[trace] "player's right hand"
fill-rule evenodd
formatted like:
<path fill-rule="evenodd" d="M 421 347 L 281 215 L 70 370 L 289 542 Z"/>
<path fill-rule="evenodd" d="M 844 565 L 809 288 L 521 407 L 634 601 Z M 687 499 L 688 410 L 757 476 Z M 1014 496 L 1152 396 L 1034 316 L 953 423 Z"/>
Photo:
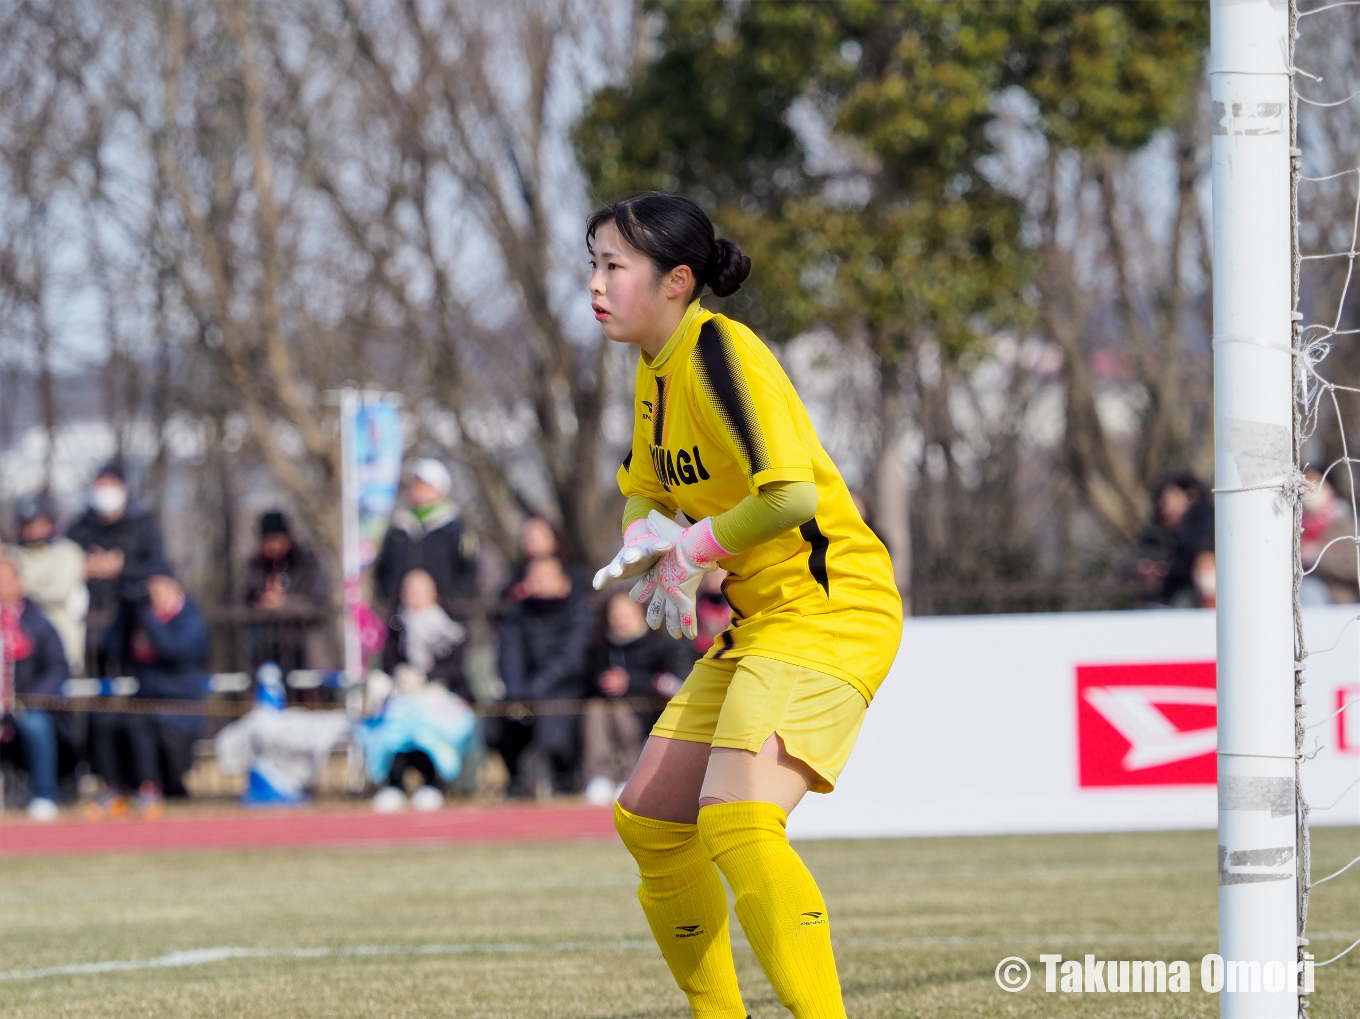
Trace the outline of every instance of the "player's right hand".
<path fill-rule="evenodd" d="M 593 588 L 599 590 L 613 580 L 628 579 L 649 573 L 660 557 L 673 547 L 672 542 L 658 534 L 655 526 L 645 518 L 632 522 L 624 532 L 624 545 L 611 562 L 596 573 L 593 579 Z"/>

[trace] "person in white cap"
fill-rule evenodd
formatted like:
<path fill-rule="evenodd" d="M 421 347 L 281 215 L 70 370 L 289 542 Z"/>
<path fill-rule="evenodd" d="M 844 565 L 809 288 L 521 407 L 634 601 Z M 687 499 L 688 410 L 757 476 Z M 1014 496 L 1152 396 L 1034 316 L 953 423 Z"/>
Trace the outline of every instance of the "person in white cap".
<path fill-rule="evenodd" d="M 408 464 L 404 504 L 396 508 L 371 573 L 378 609 L 390 617 L 397 612 L 404 577 L 413 569 L 425 570 L 433 579 L 439 604 L 452 618 L 466 621 L 477 594 L 476 573 L 477 538 L 460 518 L 457 505 L 451 500 L 452 479 L 447 467 L 436 459 L 420 458 Z"/>

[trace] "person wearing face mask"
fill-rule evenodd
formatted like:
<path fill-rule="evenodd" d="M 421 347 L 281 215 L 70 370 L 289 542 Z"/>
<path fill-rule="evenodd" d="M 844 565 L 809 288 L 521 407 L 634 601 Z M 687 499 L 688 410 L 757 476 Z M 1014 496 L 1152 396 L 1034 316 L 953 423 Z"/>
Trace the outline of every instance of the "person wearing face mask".
<path fill-rule="evenodd" d="M 1135 548 L 1137 578 L 1157 590 L 1156 603 L 1173 607 L 1191 607 L 1199 603 L 1193 573 L 1196 556 L 1214 549 L 1214 512 L 1210 494 L 1205 485 L 1193 476 L 1188 474 L 1168 477 L 1157 488 L 1152 521 L 1139 538 Z"/>
<path fill-rule="evenodd" d="M 5 558 L 15 563 L 22 574 L 29 598 L 50 622 L 60 635 L 68 664 L 75 675 L 82 673 L 85 646 L 85 619 L 88 602 L 84 571 L 84 554 L 80 546 L 59 534 L 55 525 L 55 515 L 45 501 L 37 497 L 24 497 L 17 502 L 15 512 L 19 542 L 5 549 Z"/>
<path fill-rule="evenodd" d="M 90 488 L 88 510 L 69 528 L 68 537 L 84 550 L 84 567 L 89 596 L 88 631 L 95 644 L 101 641 L 103 632 L 113 621 L 122 605 L 130 605 L 146 599 L 146 580 L 154 573 L 167 571 L 160 533 L 150 515 L 131 502 L 124 472 L 118 463 L 109 463 L 100 469 Z M 86 661 L 96 674 L 108 673 L 110 664 L 97 654 L 95 661 Z"/>

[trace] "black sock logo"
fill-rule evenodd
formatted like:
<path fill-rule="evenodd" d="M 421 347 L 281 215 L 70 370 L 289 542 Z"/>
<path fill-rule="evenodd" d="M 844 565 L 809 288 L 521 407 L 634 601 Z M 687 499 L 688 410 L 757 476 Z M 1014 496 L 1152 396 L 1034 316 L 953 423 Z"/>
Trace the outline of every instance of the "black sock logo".
<path fill-rule="evenodd" d="M 704 933 L 702 924 L 679 926 L 675 927 L 677 931 L 676 938 L 689 938 L 701 935 Z"/>
<path fill-rule="evenodd" d="M 802 918 L 800 925 L 803 926 L 823 924 L 827 923 L 825 913 L 821 911 L 807 911 L 800 914 Z"/>

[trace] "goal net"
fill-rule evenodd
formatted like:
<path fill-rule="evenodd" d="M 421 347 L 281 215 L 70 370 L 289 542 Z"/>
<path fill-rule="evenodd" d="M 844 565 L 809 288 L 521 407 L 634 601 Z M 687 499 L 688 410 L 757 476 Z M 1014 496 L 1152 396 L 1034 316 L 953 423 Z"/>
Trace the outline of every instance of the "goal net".
<path fill-rule="evenodd" d="M 1337 951 L 1335 943 L 1311 944 L 1308 907 L 1315 890 L 1352 870 L 1360 856 L 1322 876 L 1313 877 L 1309 814 L 1336 810 L 1349 797 L 1353 802 L 1360 777 L 1331 801 L 1311 806 L 1306 797 L 1310 762 L 1320 753 L 1345 749 L 1332 745 L 1346 729 L 1336 720 L 1350 710 L 1352 726 L 1360 717 L 1360 695 L 1347 697 L 1339 704 L 1307 703 L 1308 666 L 1324 656 L 1354 655 L 1353 616 L 1331 627 L 1332 632 L 1304 633 L 1303 610 L 1309 603 L 1360 601 L 1360 511 L 1357 506 L 1356 435 L 1349 427 L 1360 411 L 1360 282 L 1354 278 L 1360 235 L 1360 1 L 1290 5 L 1291 240 L 1292 352 L 1295 408 L 1294 477 L 1304 482 L 1294 509 L 1296 535 L 1294 600 L 1296 695 L 1298 940 L 1302 957 L 1315 959 L 1319 986 L 1325 994 L 1327 969 L 1360 947 L 1360 939 Z M 1299 1001 L 1299 1014 L 1307 1016 L 1307 996 Z"/>

